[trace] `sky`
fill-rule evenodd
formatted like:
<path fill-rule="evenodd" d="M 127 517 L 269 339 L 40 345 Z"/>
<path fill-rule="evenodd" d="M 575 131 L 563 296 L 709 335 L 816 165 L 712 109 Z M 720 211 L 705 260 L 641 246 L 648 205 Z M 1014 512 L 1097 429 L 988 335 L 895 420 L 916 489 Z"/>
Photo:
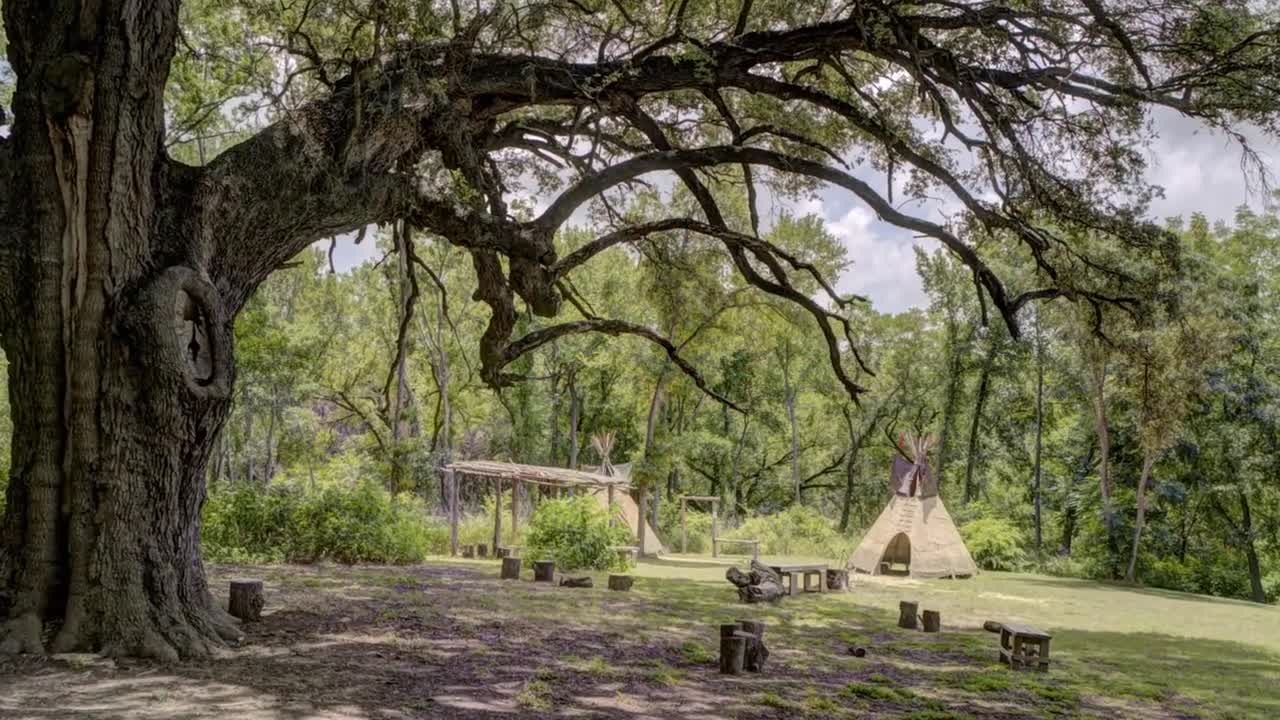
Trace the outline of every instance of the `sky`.
<path fill-rule="evenodd" d="M 1200 123 L 1171 112 L 1157 112 L 1153 118 L 1156 137 L 1148 153 L 1148 180 L 1164 189 L 1164 196 L 1153 203 L 1150 215 L 1156 220 L 1201 213 L 1211 221 L 1230 221 L 1241 204 L 1260 209 L 1267 200 L 1250 187 L 1241 165 L 1242 152 L 1234 140 L 1206 130 Z M 784 202 L 788 209 L 803 214 L 811 213 L 823 218 L 828 231 L 846 245 L 852 264 L 839 283 L 838 290 L 867 296 L 879 312 L 897 313 L 927 303 L 915 266 L 914 244 L 929 249 L 937 248 L 937 241 L 914 238 L 911 233 L 883 222 L 853 195 L 839 188 L 827 188 L 814 198 Z M 377 256 L 373 235 L 358 247 L 347 238 L 340 241 L 335 252 L 335 265 L 342 270 Z M 1270 169 L 1275 185 L 1280 186 L 1280 144 L 1265 140 L 1259 133 L 1245 133 Z M 933 207 L 908 207 L 904 209 L 940 222 L 945 201 Z M 853 173 L 878 188 L 884 188 L 885 178 L 865 166 Z M 543 207 L 548 199 L 540 199 Z"/>

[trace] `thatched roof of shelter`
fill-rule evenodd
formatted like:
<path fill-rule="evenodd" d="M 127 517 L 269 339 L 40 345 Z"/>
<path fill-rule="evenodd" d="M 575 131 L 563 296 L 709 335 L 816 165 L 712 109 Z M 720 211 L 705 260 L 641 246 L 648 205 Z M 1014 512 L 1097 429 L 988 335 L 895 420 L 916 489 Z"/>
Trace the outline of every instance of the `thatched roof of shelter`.
<path fill-rule="evenodd" d="M 511 480 L 558 487 L 612 487 L 629 490 L 630 484 L 626 477 L 614 477 L 564 468 L 489 461 L 460 461 L 446 465 L 445 469 L 467 476 L 503 480 Z"/>

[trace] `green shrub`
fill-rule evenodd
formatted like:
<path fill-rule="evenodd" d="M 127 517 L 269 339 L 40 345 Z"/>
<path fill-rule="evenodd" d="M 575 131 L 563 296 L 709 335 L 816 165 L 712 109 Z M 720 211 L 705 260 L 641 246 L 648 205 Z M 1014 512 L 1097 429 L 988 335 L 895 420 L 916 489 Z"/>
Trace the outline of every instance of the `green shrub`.
<path fill-rule="evenodd" d="M 1060 577 L 1084 578 L 1089 577 L 1089 567 L 1085 561 L 1077 557 L 1069 555 L 1051 555 L 1043 560 L 1038 567 L 1039 571 L 1048 575 Z"/>
<path fill-rule="evenodd" d="M 394 496 L 373 481 L 352 484 L 328 483 L 316 487 L 285 482 L 262 488 L 242 483 L 212 488 L 203 511 L 202 544 L 206 558 L 216 562 L 251 563 L 333 561 L 345 563 L 368 562 L 402 564 L 419 562 L 428 555 L 445 552 L 449 536 L 444 524 L 431 518 L 420 501 L 406 494 Z"/>
<path fill-rule="evenodd" d="M 542 502 L 532 516 L 527 533 L 525 555 L 534 560 L 553 560 L 558 568 L 566 570 L 587 569 L 624 569 L 625 562 L 609 546 L 631 544 L 629 532 L 619 524 L 611 527 L 609 523 L 610 514 L 592 497 L 584 495 Z"/>
<path fill-rule="evenodd" d="M 843 552 L 847 542 L 834 528 L 831 523 L 811 508 L 793 506 L 782 512 L 751 518 L 737 528 L 725 533 L 723 537 L 760 540 L 760 553 L 775 555 L 801 555 L 819 557 L 832 557 Z"/>
<path fill-rule="evenodd" d="M 686 515 L 687 541 L 687 553 L 709 553 L 711 549 L 710 536 L 711 514 L 697 511 L 690 508 Z M 661 502 L 659 513 L 659 525 L 656 531 L 673 553 L 679 551 L 681 535 L 680 504 L 678 500 Z"/>
<path fill-rule="evenodd" d="M 987 517 L 974 520 L 961 527 L 961 533 L 967 546 L 975 561 L 980 567 L 990 570 L 1015 570 L 1023 563 L 1025 556 L 1022 546 L 1021 533 L 1013 523 L 999 518 Z"/>

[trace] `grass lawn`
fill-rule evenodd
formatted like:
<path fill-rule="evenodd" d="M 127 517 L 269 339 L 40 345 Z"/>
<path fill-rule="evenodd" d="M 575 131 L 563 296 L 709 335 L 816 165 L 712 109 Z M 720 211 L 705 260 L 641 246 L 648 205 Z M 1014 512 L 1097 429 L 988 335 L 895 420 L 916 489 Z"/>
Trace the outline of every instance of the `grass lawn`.
<path fill-rule="evenodd" d="M 267 616 L 247 629 L 246 645 L 209 661 L 164 667 L 81 656 L 0 660 L 0 718 L 221 718 L 245 719 L 614 717 L 619 718 L 906 718 L 917 720 L 976 718 L 1280 718 L 1280 608 L 1039 576 L 991 573 L 966 581 L 858 578 L 851 593 L 801 596 L 770 607 L 739 605 L 721 565 L 699 557 L 641 563 L 632 593 L 609 592 L 600 573 L 594 589 L 569 589 L 528 582 L 499 581 L 496 561 L 440 561 L 412 567 L 316 567 L 211 568 L 214 586 L 246 574 L 267 580 Z M 1022 620 L 1054 632 L 1052 669 L 1048 674 L 1011 672 L 994 663 L 996 637 L 979 629 L 983 619 Z M 765 620 L 771 656 L 764 674 L 727 677 L 716 673 L 717 624 L 741 618 Z M 944 631 L 937 635 L 898 630 L 894 623 L 901 598 L 942 611 Z M 846 654 L 852 643 L 869 648 L 865 659 Z"/>

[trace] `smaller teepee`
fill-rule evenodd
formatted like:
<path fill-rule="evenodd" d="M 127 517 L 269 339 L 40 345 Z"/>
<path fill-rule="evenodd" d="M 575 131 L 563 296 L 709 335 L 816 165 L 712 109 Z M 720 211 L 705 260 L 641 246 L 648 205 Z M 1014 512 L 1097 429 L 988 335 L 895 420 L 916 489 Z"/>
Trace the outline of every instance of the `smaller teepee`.
<path fill-rule="evenodd" d="M 977 568 L 938 492 L 937 482 L 930 471 L 926 458 L 934 443 L 933 436 L 911 436 L 904 441 L 899 438 L 899 446 L 907 444 L 913 461 L 909 462 L 900 454 L 894 460 L 891 475 L 891 488 L 894 493 L 888 505 L 865 535 L 850 561 L 850 569 L 868 574 L 897 573 L 919 578 L 954 577 L 968 577 L 977 573 Z"/>

